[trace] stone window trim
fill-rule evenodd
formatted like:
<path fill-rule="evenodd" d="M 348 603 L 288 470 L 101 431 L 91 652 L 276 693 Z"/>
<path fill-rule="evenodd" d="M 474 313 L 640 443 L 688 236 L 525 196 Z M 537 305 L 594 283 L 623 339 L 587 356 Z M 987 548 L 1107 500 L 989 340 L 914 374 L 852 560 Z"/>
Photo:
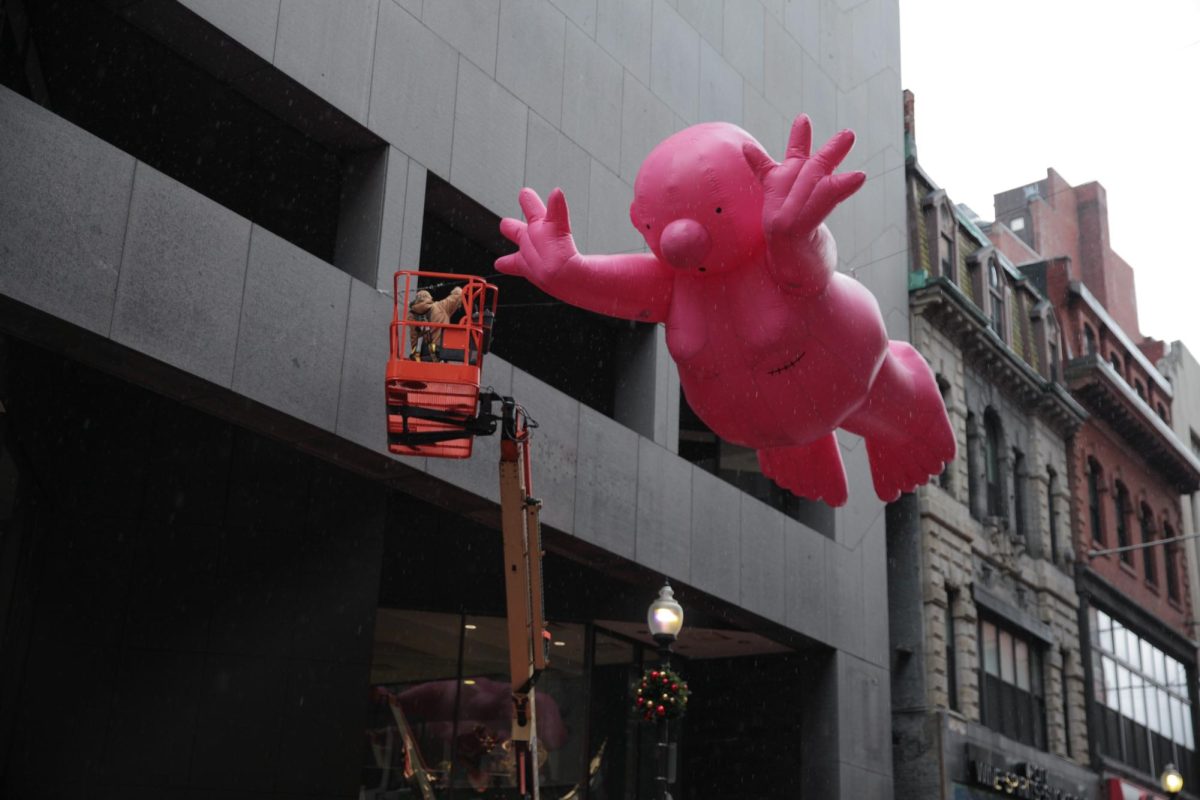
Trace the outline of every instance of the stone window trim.
<path fill-rule="evenodd" d="M 988 588 L 977 583 L 972 584 L 971 595 L 975 606 L 981 611 L 1039 641 L 1044 648 L 1051 649 L 1057 646 L 1052 627 L 1033 614 L 1014 605 Z"/>
<path fill-rule="evenodd" d="M 1009 515 L 1005 483 L 1010 471 L 1010 453 L 1006 443 L 1004 427 L 999 414 L 993 407 L 989 406 L 984 413 L 984 471 L 982 476 L 985 493 L 986 517 L 994 519 L 1007 519 Z"/>
<path fill-rule="evenodd" d="M 968 259 L 968 265 L 971 271 L 977 306 L 984 312 L 997 336 L 1006 344 L 1010 344 L 1012 332 L 1009 331 L 1007 306 L 1012 301 L 1007 270 L 1001 262 L 999 254 L 994 247 L 989 245 L 982 248 L 971 255 Z"/>
<path fill-rule="evenodd" d="M 1061 334 L 1062 330 L 1052 306 L 1046 300 L 1040 300 L 1031 314 L 1034 344 L 1040 356 L 1039 361 L 1043 377 L 1054 382 L 1062 382 L 1062 371 L 1063 353 L 1067 350 Z"/>
<path fill-rule="evenodd" d="M 937 189 L 926 196 L 923 200 L 923 222 L 927 231 L 927 241 L 933 244 L 936 251 L 931 258 L 934 275 L 946 278 L 955 284 L 958 279 L 958 252 L 957 219 L 952 205 L 944 189 Z"/>

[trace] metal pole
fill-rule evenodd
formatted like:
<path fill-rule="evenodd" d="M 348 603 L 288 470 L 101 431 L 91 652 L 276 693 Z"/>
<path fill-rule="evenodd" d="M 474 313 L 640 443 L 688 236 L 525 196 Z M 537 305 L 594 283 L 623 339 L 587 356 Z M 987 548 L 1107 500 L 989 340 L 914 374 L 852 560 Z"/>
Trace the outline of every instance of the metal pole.
<path fill-rule="evenodd" d="M 1089 559 L 1104 555 L 1114 554 L 1156 546 L 1169 544 L 1192 539 L 1200 538 L 1200 533 L 1196 533 L 1134 544 L 1120 547 L 1097 550 L 1090 550 L 1086 553 Z"/>
<path fill-rule="evenodd" d="M 666 715 L 657 719 L 656 773 L 657 797 L 661 800 L 671 800 L 671 796 L 668 790 L 669 768 L 669 724 Z M 656 637 L 659 647 L 660 666 L 665 670 L 669 668 L 670 664 L 671 641 L 667 636 Z"/>

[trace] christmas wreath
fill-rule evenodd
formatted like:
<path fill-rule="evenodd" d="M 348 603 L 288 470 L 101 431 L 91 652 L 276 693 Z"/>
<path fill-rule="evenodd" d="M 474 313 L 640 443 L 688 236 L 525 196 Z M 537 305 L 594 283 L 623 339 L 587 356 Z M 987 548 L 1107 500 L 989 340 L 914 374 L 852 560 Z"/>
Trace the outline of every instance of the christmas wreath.
<path fill-rule="evenodd" d="M 687 682 L 683 680 L 679 674 L 668 668 L 647 669 L 637 687 L 632 710 L 634 714 L 646 721 L 652 721 L 659 718 L 676 719 L 684 715 L 690 693 Z"/>

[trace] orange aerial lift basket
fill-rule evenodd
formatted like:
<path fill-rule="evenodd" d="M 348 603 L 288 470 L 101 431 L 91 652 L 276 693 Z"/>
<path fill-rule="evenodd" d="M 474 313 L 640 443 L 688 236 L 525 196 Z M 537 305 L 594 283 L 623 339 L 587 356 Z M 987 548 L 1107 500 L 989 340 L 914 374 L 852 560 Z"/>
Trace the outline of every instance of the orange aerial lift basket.
<path fill-rule="evenodd" d="M 481 416 L 478 411 L 483 360 L 489 349 L 497 299 L 497 287 L 478 277 L 435 272 L 401 270 L 394 275 L 394 312 L 390 330 L 390 355 L 386 376 L 388 448 L 393 454 L 446 458 L 470 458 L 474 435 L 495 432 L 495 423 L 490 415 Z M 429 291 L 436 300 L 448 295 L 456 287 L 462 288 L 462 307 L 446 323 L 413 317 L 408 305 L 422 288 Z"/>

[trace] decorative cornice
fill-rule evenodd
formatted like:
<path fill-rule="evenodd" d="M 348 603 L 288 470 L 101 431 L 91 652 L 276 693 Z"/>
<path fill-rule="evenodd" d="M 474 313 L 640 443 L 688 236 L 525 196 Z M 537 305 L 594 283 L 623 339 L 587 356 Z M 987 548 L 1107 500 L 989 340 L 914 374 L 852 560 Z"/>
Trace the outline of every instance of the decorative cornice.
<path fill-rule="evenodd" d="M 1081 399 L 1091 412 L 1109 425 L 1184 495 L 1200 490 L 1200 462 L 1177 437 L 1167 424 L 1157 416 L 1147 403 L 1139 397 L 1100 355 L 1094 353 L 1069 361 L 1065 366 L 1065 378 L 1073 394 Z"/>
<path fill-rule="evenodd" d="M 921 316 L 961 345 L 964 359 L 979 368 L 1029 412 L 1039 416 L 1064 437 L 1072 436 L 1089 416 L 1061 385 L 1046 379 L 1012 351 L 992 329 L 986 316 L 948 279 L 917 274 L 923 281 L 910 276 L 910 307 L 914 314 Z"/>

